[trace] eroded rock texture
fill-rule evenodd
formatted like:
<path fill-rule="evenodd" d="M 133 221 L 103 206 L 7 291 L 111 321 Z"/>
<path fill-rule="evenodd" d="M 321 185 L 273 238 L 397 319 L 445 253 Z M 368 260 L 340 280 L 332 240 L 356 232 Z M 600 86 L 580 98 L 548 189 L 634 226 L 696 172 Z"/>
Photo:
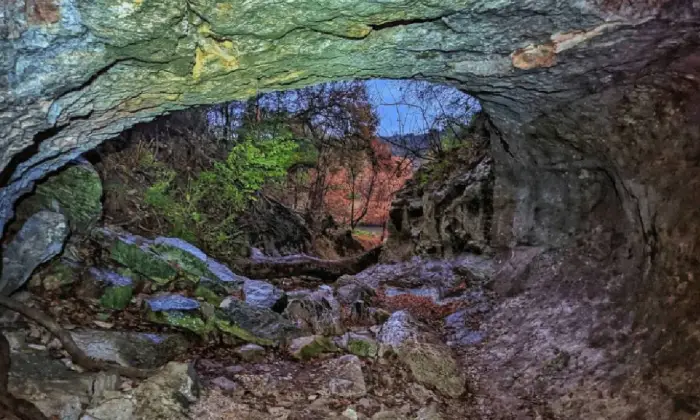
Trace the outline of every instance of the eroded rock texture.
<path fill-rule="evenodd" d="M 700 389 L 700 360 L 698 336 L 700 213 L 696 191 L 699 182 L 700 132 L 700 0 L 501 0 L 290 1 L 136 0 L 9 0 L 0 7 L 0 227 L 10 219 L 14 202 L 38 179 L 131 125 L 183 107 L 243 98 L 260 91 L 291 88 L 336 78 L 415 77 L 452 84 L 478 97 L 489 117 L 491 153 L 494 162 L 493 207 L 490 245 L 495 248 L 530 245 L 560 248 L 587 232 L 583 246 L 594 249 L 607 270 L 595 283 L 582 285 L 568 297 L 580 303 L 595 296 L 608 320 L 618 320 L 635 332 L 618 339 L 634 343 L 619 359 L 655 367 L 638 377 L 651 378 L 684 410 Z M 565 291 L 545 287 L 548 298 Z M 583 311 L 584 306 L 571 304 L 572 311 Z M 610 321 L 613 331 L 623 328 Z M 644 411 L 630 414 L 644 418 Z"/>

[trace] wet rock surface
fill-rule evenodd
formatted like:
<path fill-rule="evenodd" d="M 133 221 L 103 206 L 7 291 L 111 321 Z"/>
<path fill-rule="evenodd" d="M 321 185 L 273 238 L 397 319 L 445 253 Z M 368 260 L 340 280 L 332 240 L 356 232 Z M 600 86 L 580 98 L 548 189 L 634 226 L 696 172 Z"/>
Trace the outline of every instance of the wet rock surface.
<path fill-rule="evenodd" d="M 48 211 L 40 211 L 29 218 L 11 242 L 2 251 L 2 273 L 0 279 L 0 294 L 8 295 L 15 291 L 26 283 L 36 268 L 56 256 L 61 252 L 70 232 L 66 218 L 62 214 Z"/>

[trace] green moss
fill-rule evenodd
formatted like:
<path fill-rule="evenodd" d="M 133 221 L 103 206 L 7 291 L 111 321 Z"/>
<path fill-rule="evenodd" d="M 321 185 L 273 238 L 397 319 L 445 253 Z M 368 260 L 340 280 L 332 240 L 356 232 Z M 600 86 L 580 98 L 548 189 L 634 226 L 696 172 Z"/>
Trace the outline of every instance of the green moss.
<path fill-rule="evenodd" d="M 335 346 L 328 337 L 322 336 L 315 336 L 311 337 L 305 337 L 299 338 L 293 341 L 291 346 L 292 348 L 292 356 L 300 360 L 310 360 L 319 356 L 324 353 L 332 352 L 336 350 Z"/>
<path fill-rule="evenodd" d="M 122 310 L 126 308 L 129 304 L 133 295 L 133 286 L 113 286 L 107 288 L 100 299 L 100 304 L 104 307 L 109 309 Z"/>
<path fill-rule="evenodd" d="M 85 233 L 93 227 L 101 215 L 102 207 L 101 199 L 103 192 L 102 182 L 98 174 L 90 165 L 73 165 L 49 177 L 36 188 L 35 192 L 22 202 L 18 208 L 17 213 L 22 217 L 46 209 L 52 210 L 57 208 L 68 219 L 71 229 L 75 233 Z"/>
<path fill-rule="evenodd" d="M 166 284 L 175 279 L 178 271 L 165 261 L 149 251 L 141 249 L 138 245 L 126 243 L 118 239 L 113 245 L 111 249 L 111 257 L 116 261 L 136 272 L 150 279 L 159 284 Z"/>
<path fill-rule="evenodd" d="M 160 324 L 170 325 L 174 327 L 181 328 L 191 331 L 201 336 L 205 336 L 213 330 L 213 326 L 203 320 L 195 313 L 187 313 L 180 311 L 164 311 L 162 312 L 149 312 L 147 317 L 149 321 Z"/>
<path fill-rule="evenodd" d="M 372 357 L 376 356 L 378 352 L 378 348 L 377 344 L 370 339 L 358 338 L 349 338 L 348 343 L 348 351 L 351 353 L 361 357 Z"/>
<path fill-rule="evenodd" d="M 230 334 L 244 341 L 264 346 L 272 346 L 275 344 L 272 340 L 261 338 L 256 336 L 250 332 L 243 329 L 233 324 L 229 321 L 218 318 L 214 318 L 214 325 L 221 331 L 225 333 Z"/>
<path fill-rule="evenodd" d="M 199 285 L 195 291 L 195 296 L 204 299 L 206 302 L 218 307 L 221 302 L 224 299 L 209 288 L 201 285 Z"/>
<path fill-rule="evenodd" d="M 198 282 L 201 277 L 216 278 L 207 267 L 207 264 L 188 252 L 175 247 L 161 244 L 156 244 L 151 247 L 162 259 L 171 263 L 184 272 L 188 274 L 193 281 Z"/>

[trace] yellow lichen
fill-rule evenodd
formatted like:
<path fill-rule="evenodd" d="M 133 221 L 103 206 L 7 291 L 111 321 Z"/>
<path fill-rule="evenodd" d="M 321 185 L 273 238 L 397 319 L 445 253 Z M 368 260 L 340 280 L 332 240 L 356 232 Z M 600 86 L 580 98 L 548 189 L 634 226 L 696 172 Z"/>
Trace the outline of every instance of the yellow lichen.
<path fill-rule="evenodd" d="M 293 71 L 278 75 L 280 76 L 275 76 L 265 80 L 264 83 L 269 86 L 269 85 L 273 85 L 292 81 L 302 79 L 305 73 L 304 71 Z"/>
<path fill-rule="evenodd" d="M 239 68 L 239 61 L 237 57 L 237 49 L 233 42 L 229 40 L 223 41 L 217 41 L 207 38 L 200 41 L 200 45 L 195 49 L 195 63 L 191 74 L 196 81 L 200 79 L 206 67 L 210 64 L 216 64 L 215 68 L 226 71 L 231 71 Z"/>

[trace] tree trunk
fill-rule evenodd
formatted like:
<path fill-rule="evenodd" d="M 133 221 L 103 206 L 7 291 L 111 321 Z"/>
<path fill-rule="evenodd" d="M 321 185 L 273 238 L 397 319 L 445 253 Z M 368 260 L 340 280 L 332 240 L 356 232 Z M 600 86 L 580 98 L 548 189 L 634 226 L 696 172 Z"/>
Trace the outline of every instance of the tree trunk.
<path fill-rule="evenodd" d="M 256 279 L 271 279 L 298 276 L 308 276 L 315 277 L 325 282 L 332 282 L 346 274 L 355 274 L 377 263 L 383 248 L 380 246 L 358 256 L 335 260 L 325 260 L 305 255 L 280 257 L 268 257 L 249 259 L 242 259 L 235 261 L 233 265 L 238 273 Z"/>

